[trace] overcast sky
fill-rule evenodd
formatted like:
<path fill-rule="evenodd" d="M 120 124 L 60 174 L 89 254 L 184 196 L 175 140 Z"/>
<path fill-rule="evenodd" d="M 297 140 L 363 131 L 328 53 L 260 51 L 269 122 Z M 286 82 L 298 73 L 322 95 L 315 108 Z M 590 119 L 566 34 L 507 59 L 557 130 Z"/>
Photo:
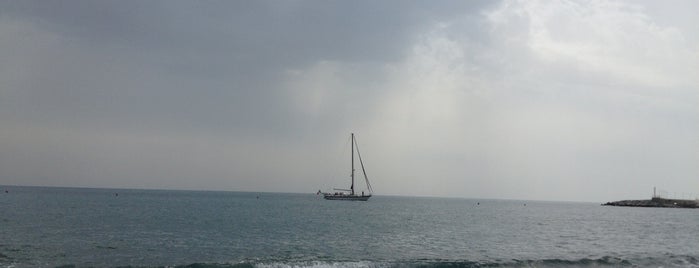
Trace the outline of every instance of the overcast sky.
<path fill-rule="evenodd" d="M 581 201 L 603 201 L 650 197 L 654 185 L 670 194 L 699 195 L 699 16 L 699 1 L 405 1 L 68 1 L 0 1 L 0 185 L 24 185 L 292 192 L 315 192 L 349 184 L 349 132 L 355 132 L 375 194 Z"/>

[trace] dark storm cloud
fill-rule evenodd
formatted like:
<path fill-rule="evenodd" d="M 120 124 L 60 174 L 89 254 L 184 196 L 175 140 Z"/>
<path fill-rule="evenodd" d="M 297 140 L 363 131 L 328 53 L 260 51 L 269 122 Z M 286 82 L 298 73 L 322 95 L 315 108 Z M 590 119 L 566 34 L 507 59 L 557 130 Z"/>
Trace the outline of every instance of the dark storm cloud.
<path fill-rule="evenodd" d="M 220 58 L 251 67 L 261 65 L 267 67 L 283 66 L 291 63 L 300 64 L 318 59 L 352 61 L 376 61 L 397 60 L 402 56 L 416 29 L 426 27 L 425 23 L 441 21 L 452 16 L 478 12 L 490 2 L 447 2 L 436 5 L 420 2 L 395 1 L 369 2 L 358 1 L 276 2 L 261 1 L 247 2 L 236 1 L 204 2 L 178 1 L 159 2 L 121 1 L 77 1 L 38 3 L 30 1 L 10 2 L 4 12 L 10 16 L 33 21 L 52 32 L 78 38 L 92 46 L 133 46 L 142 49 L 177 53 L 170 56 L 195 52 L 207 60 Z"/>
<path fill-rule="evenodd" d="M 291 126 L 282 126 L 292 119 L 279 88 L 280 73 L 287 69 L 303 68 L 319 60 L 350 62 L 387 62 L 399 60 L 410 47 L 415 30 L 434 20 L 479 10 L 484 4 L 476 2 L 462 3 L 454 2 L 438 9 L 421 2 L 272 2 L 259 1 L 249 2 L 232 1 L 210 2 L 172 1 L 81 1 L 47 2 L 18 1 L 4 4 L 3 19 L 19 22 L 58 37 L 48 48 L 33 44 L 47 41 L 28 36 L 10 42 L 20 49 L 12 52 L 16 58 L 29 59 L 45 53 L 43 57 L 33 59 L 29 68 L 35 71 L 22 86 L 26 87 L 4 106 L 21 110 L 28 104 L 35 107 L 18 115 L 39 117 L 79 124 L 90 120 L 142 124 L 179 124 L 215 128 L 228 125 L 233 128 L 263 124 L 281 126 L 277 131 Z"/>

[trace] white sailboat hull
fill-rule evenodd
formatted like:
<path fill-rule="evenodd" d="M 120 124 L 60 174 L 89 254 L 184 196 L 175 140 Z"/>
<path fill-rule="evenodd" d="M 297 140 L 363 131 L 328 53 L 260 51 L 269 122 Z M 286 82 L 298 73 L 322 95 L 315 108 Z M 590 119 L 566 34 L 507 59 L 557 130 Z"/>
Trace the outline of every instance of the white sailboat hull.
<path fill-rule="evenodd" d="M 324 194 L 324 199 L 331 200 L 335 200 L 356 201 L 368 201 L 368 199 L 372 196 L 370 195 L 356 195 L 336 194 Z"/>

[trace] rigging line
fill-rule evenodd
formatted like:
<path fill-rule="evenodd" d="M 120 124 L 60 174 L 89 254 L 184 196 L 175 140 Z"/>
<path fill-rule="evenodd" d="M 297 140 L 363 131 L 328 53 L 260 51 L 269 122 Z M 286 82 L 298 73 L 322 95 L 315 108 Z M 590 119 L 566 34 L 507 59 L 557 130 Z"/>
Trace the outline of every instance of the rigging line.
<path fill-rule="evenodd" d="M 373 190 L 369 182 L 368 177 L 365 170 L 361 156 L 356 139 L 356 137 L 354 141 L 356 147 L 358 158 L 359 156 L 360 163 L 365 180 L 367 187 L 371 194 L 372 192 L 373 194 Z"/>

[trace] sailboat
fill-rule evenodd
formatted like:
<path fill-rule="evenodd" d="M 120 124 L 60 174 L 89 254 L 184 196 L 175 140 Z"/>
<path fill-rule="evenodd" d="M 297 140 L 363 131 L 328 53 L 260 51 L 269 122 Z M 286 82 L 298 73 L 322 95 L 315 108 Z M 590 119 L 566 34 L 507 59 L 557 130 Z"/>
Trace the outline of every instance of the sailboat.
<path fill-rule="evenodd" d="M 333 189 L 337 192 L 329 193 L 323 193 L 324 199 L 329 200 L 335 200 L 358 201 L 367 201 L 372 195 L 373 191 L 369 182 L 356 141 L 354 137 L 354 133 L 351 133 L 351 148 L 352 146 L 351 155 L 351 182 L 350 189 L 339 189 L 337 188 Z M 355 179 L 354 156 L 355 146 L 364 177 L 369 194 L 366 194 L 362 191 L 360 195 L 355 192 Z"/>

